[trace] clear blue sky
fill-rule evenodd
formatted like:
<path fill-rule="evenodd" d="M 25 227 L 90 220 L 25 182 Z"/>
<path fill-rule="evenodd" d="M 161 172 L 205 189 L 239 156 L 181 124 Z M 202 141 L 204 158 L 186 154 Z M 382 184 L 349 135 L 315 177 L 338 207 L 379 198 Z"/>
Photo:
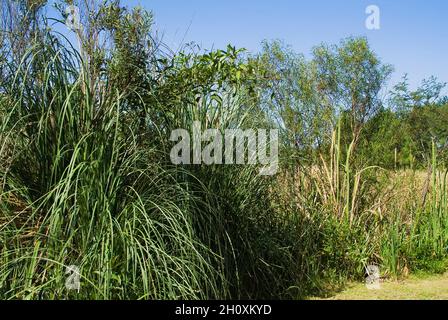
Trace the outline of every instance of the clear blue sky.
<path fill-rule="evenodd" d="M 398 81 L 404 73 L 408 73 L 412 88 L 416 87 L 423 78 L 433 75 L 448 83 L 448 0 L 255 0 L 123 0 L 122 3 L 132 6 L 139 4 L 154 12 L 156 29 L 164 34 L 164 40 L 174 48 L 184 41 L 194 41 L 206 48 L 221 48 L 230 43 L 253 52 L 259 51 L 261 41 L 265 39 L 282 39 L 298 52 L 309 54 L 312 47 L 322 42 L 335 43 L 347 36 L 367 36 L 373 48 L 385 62 L 394 65 L 396 71 L 391 83 Z M 366 7 L 372 4 L 377 5 L 381 11 L 381 29 L 373 31 L 365 29 Z"/>

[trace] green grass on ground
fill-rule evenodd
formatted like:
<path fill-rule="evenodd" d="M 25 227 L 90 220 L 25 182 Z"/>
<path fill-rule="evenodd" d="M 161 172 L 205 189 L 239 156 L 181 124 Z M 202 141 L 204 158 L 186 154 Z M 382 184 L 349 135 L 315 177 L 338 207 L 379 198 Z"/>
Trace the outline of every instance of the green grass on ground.
<path fill-rule="evenodd" d="M 413 276 L 408 279 L 401 281 L 387 281 L 381 284 L 381 288 L 378 290 L 370 290 L 363 284 L 350 284 L 345 291 L 339 293 L 328 299 L 331 300 L 448 300 L 448 274 L 435 276 Z"/>

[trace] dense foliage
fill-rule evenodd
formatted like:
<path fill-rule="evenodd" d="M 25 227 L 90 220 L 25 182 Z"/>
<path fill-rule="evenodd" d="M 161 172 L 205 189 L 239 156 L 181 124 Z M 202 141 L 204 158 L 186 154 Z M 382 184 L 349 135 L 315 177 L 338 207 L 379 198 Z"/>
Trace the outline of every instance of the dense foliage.
<path fill-rule="evenodd" d="M 101 3 L 91 0 L 79 1 L 81 27 L 71 31 L 72 41 L 55 30 L 69 18 L 65 8 L 74 1 L 58 1 L 59 20 L 46 17 L 47 1 L 1 1 L 0 64 L 0 299 L 109 299 L 302 298 L 314 294 L 327 294 L 349 279 L 363 279 L 366 264 L 379 264 L 385 276 L 398 277 L 416 270 L 445 271 L 448 241 L 447 171 L 448 99 L 442 96 L 444 85 L 433 78 L 424 81 L 420 89 L 411 92 L 406 78 L 389 93 L 384 89 L 393 67 L 382 62 L 364 38 L 347 38 L 337 45 L 316 47 L 309 61 L 279 41 L 265 42 L 261 52 L 252 56 L 230 45 L 225 50 L 203 51 L 194 46 L 186 46 L 179 52 L 173 52 L 154 36 L 152 15 L 140 8 L 124 8 L 117 0 Z M 170 132 L 180 128 L 192 130 L 193 122 L 199 120 L 203 129 L 272 128 L 280 129 L 280 171 L 276 177 L 260 177 L 257 165 L 173 165 L 170 160 Z M 78 266 L 81 274 L 81 290 L 72 292 L 65 287 L 67 266 Z"/>

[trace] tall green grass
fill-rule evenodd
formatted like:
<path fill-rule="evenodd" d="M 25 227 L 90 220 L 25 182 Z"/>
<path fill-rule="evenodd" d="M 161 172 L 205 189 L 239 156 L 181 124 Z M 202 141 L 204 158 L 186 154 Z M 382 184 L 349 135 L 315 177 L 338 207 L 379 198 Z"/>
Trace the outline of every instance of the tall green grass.
<path fill-rule="evenodd" d="M 372 264 L 378 265 L 384 277 L 405 277 L 411 272 L 425 271 L 434 272 L 443 272 L 447 270 L 448 246 L 447 204 L 446 199 L 447 174 L 442 164 L 437 161 L 437 148 L 433 146 L 430 175 L 430 188 L 426 197 L 430 200 L 423 204 L 420 195 L 422 189 L 409 186 L 409 176 L 418 176 L 418 172 L 401 174 L 389 172 L 377 167 L 365 167 L 357 165 L 352 152 L 352 145 L 346 146 L 340 144 L 340 123 L 335 129 L 327 153 L 321 155 L 321 164 L 299 166 L 297 170 L 285 170 L 280 178 L 282 194 L 276 201 L 287 214 L 281 218 L 296 227 L 300 243 L 295 259 L 301 262 L 301 269 L 308 278 L 301 290 L 309 294 L 326 295 L 340 288 L 347 280 L 363 281 L 367 265 Z M 409 193 L 411 200 L 405 199 L 405 193 Z"/>
<path fill-rule="evenodd" d="M 2 154 L 8 153 L 8 164 L 1 171 L 2 184 L 1 203 L 2 222 L 0 230 L 1 252 L 0 291 L 3 298 L 79 298 L 194 299 L 210 297 L 226 297 L 228 289 L 219 269 L 222 263 L 218 255 L 202 243 L 195 225 L 196 216 L 201 214 L 198 208 L 204 205 L 200 196 L 190 192 L 187 184 L 175 178 L 182 170 L 163 165 L 164 154 L 154 147 L 139 148 L 137 127 L 132 116 L 121 111 L 121 94 L 117 92 L 108 97 L 91 95 L 88 81 L 84 73 L 73 67 L 82 63 L 68 63 L 74 56 L 60 47 L 47 48 L 29 53 L 29 62 L 18 67 L 16 76 L 2 102 Z M 65 290 L 66 269 L 68 265 L 77 265 L 81 271 L 83 288 L 79 293 Z M 42 83 L 27 81 L 29 68 L 38 56 L 46 62 Z"/>
<path fill-rule="evenodd" d="M 447 170 L 437 159 L 437 151 L 434 143 L 427 202 L 414 195 L 410 203 L 403 203 L 392 186 L 399 178 L 396 173 L 365 166 L 356 161 L 356 150 L 341 143 L 341 124 L 336 126 L 327 150 L 321 154 L 319 163 L 299 162 L 290 147 L 283 145 L 280 174 L 276 177 L 260 177 L 258 166 L 238 166 L 172 165 L 169 159 L 171 131 L 180 128 L 191 130 L 194 121 L 200 121 L 203 129 L 268 128 L 271 122 L 244 87 L 226 85 L 205 90 L 198 99 L 196 90 L 187 91 L 173 101 L 165 101 L 157 87 L 151 92 L 153 105 L 141 100 L 146 116 L 142 129 L 142 113 L 129 107 L 125 93 L 108 82 L 107 75 L 95 81 L 76 51 L 59 44 L 50 34 L 46 42 L 32 47 L 20 62 L 13 62 L 8 66 L 11 76 L 1 86 L 0 101 L 0 299 L 213 299 L 302 298 L 314 294 L 325 294 L 344 285 L 347 280 L 363 280 L 366 265 L 379 264 L 385 276 L 404 275 L 406 269 L 444 271 L 448 240 L 447 199 Z M 79 292 L 65 289 L 67 267 L 73 265 L 80 267 L 81 285 Z M 160 82 L 167 85 L 168 77 Z"/>
<path fill-rule="evenodd" d="M 235 92 L 231 87 L 203 94 L 200 104 L 191 103 L 192 99 L 179 99 L 175 110 L 160 123 L 148 118 L 148 131 L 142 131 L 140 113 L 124 107 L 125 95 L 105 82 L 92 83 L 84 64 L 75 51 L 66 48 L 50 37 L 50 43 L 31 48 L 20 64 L 13 66 L 15 80 L 4 85 L 0 105 L 1 186 L 0 193 L 0 297 L 4 299 L 150 299 L 267 298 L 290 297 L 288 287 L 296 282 L 299 271 L 288 247 L 295 239 L 289 227 L 274 214 L 269 193 L 272 179 L 260 177 L 256 166 L 173 166 L 169 160 L 170 145 L 168 141 L 171 130 L 182 128 L 190 129 L 193 121 L 201 121 L 203 128 L 244 128 L 256 125 L 257 114 L 249 108 L 242 109 L 245 92 Z M 65 289 L 67 266 L 79 266 L 81 277 L 80 292 Z M 150 115 L 163 110 L 156 105 L 144 105 Z M 35 75 L 37 60 L 43 71 L 38 80 Z M 216 99 L 218 93 L 223 99 Z"/>

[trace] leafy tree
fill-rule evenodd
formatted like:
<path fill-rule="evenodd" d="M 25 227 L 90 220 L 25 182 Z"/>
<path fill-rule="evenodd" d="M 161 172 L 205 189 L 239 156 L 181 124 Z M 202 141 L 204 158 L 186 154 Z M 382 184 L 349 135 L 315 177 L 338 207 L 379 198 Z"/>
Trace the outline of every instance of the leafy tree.
<path fill-rule="evenodd" d="M 410 166 L 413 160 L 408 157 L 413 154 L 408 150 L 411 144 L 410 137 L 404 133 L 406 129 L 405 125 L 396 114 L 391 110 L 383 107 L 379 112 L 366 123 L 363 135 L 361 139 L 358 151 L 361 153 L 360 158 L 364 159 L 369 165 L 377 165 L 387 169 L 394 169 L 405 166 Z"/>
<path fill-rule="evenodd" d="M 288 147 L 298 150 L 300 154 L 310 159 L 315 150 L 324 144 L 326 138 L 331 130 L 333 111 L 326 105 L 318 91 L 318 71 L 314 61 L 306 61 L 303 55 L 295 54 L 292 49 L 280 41 L 264 42 L 262 51 L 258 57 L 258 61 L 264 71 L 263 78 L 262 100 L 261 101 L 262 107 L 278 125 L 282 129 L 284 141 Z"/>
<path fill-rule="evenodd" d="M 313 50 L 314 56 L 313 60 L 317 66 L 319 81 L 319 92 L 328 99 L 336 111 L 350 111 L 351 123 L 352 142 L 355 148 L 359 141 L 362 130 L 366 122 L 380 110 L 382 103 L 380 94 L 393 69 L 390 65 L 383 64 L 379 58 L 371 49 L 365 38 L 349 38 L 344 40 L 337 46 L 320 45 Z"/>
<path fill-rule="evenodd" d="M 446 84 L 440 82 L 434 77 L 423 80 L 422 85 L 414 91 L 410 91 L 407 76 L 405 75 L 400 83 L 395 86 L 390 94 L 389 103 L 392 109 L 396 111 L 398 116 L 403 123 L 401 135 L 408 140 L 407 148 L 413 153 L 416 161 L 422 165 L 425 165 L 431 153 L 432 147 L 432 141 L 435 141 L 439 151 L 442 155 L 446 153 L 447 145 L 448 127 L 447 108 L 444 102 L 446 98 L 441 96 L 441 93 Z"/>
<path fill-rule="evenodd" d="M 438 82 L 437 78 L 433 76 L 428 79 L 424 79 L 421 86 L 416 90 L 412 92 L 409 88 L 409 84 L 408 75 L 406 74 L 402 77 L 402 81 L 395 85 L 390 93 L 389 102 L 392 108 L 398 112 L 406 112 L 415 107 L 421 107 L 431 105 L 443 105 L 445 97 L 440 96 L 447 83 Z"/>

